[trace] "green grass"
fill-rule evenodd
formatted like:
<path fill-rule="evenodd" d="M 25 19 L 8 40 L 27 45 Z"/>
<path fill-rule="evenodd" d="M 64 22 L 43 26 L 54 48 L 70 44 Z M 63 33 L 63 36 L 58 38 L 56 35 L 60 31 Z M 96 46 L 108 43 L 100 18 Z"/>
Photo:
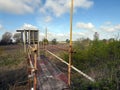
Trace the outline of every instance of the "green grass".
<path fill-rule="evenodd" d="M 13 67 L 17 68 L 17 65 L 21 65 L 22 62 L 24 67 L 25 63 L 23 62 L 26 62 L 25 58 L 25 54 L 22 49 L 22 47 L 14 45 L 15 46 L 0 46 L 0 67 Z"/>
<path fill-rule="evenodd" d="M 0 86 L 0 90 L 8 90 L 9 88 L 10 86 L 10 88 L 13 87 L 16 82 L 22 81 L 27 79 L 26 72 L 27 74 L 26 65 L 26 59 L 28 59 L 24 57 L 26 57 L 26 55 L 23 51 L 23 48 L 21 46 L 15 45 L 9 45 L 7 46 L 0 46 L 0 74 L 1 72 L 0 77 L 0 84 L 1 82 Z"/>

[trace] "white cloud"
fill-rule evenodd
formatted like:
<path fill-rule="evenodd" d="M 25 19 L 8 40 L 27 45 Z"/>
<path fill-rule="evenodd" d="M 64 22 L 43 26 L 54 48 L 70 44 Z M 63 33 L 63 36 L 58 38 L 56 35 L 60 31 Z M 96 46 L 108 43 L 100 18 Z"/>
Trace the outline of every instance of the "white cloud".
<path fill-rule="evenodd" d="M 105 39 L 103 38 L 107 39 L 111 38 L 118 35 L 118 34 L 120 30 L 120 24 L 115 24 L 117 25 L 112 24 L 112 22 L 106 22 L 101 25 L 98 27 L 97 27 L 92 23 L 91 22 L 87 23 L 80 22 L 76 24 L 76 27 L 82 30 L 73 30 L 73 41 L 78 39 L 81 38 L 88 38 L 92 39 L 95 37 L 93 36 L 94 34 L 96 32 L 100 33 L 99 34 L 99 38 L 101 39 Z M 64 32 L 64 29 L 60 28 L 58 29 L 62 30 L 58 33 L 56 32 L 59 30 L 55 29 L 54 30 L 54 32 L 53 30 L 53 27 L 50 28 L 49 26 L 49 29 L 50 33 L 49 31 L 48 34 L 48 40 L 50 41 L 55 38 L 58 40 L 56 41 L 65 41 L 65 40 L 70 38 L 69 33 L 70 32 Z M 42 36 L 42 40 L 45 36 L 45 33 L 39 33 L 41 34 L 40 37 L 41 38 Z M 63 33 L 62 31 L 63 29 Z M 95 32 L 94 31 L 95 29 Z M 52 30 L 53 32 L 52 31 L 51 33 Z"/>
<path fill-rule="evenodd" d="M 56 41 L 65 41 L 65 40 L 70 38 L 69 35 L 69 33 L 60 33 L 48 32 L 48 40 L 50 41 L 55 38 L 58 40 Z M 73 32 L 73 40 L 77 40 L 78 38 L 85 37 L 85 34 L 80 32 Z M 45 33 L 42 33 L 41 31 L 40 35 L 40 39 L 41 41 L 44 37 L 45 39 Z"/>
<path fill-rule="evenodd" d="M 52 17 L 51 16 L 47 16 L 46 18 L 45 16 L 45 22 L 47 23 L 51 21 L 52 21 Z"/>
<path fill-rule="evenodd" d="M 11 13 L 18 14 L 32 13 L 33 13 L 36 8 L 37 8 L 40 3 L 40 0 L 0 0 L 0 11 Z"/>
<path fill-rule="evenodd" d="M 76 22 L 76 26 L 78 29 L 82 29 L 91 30 L 95 28 L 95 27 L 92 23 L 88 23 L 78 22 L 77 24 Z"/>
<path fill-rule="evenodd" d="M 89 8 L 95 3 L 91 0 L 74 0 L 75 2 L 74 1 L 75 5 L 73 6 L 78 7 L 85 8 Z"/>
<path fill-rule="evenodd" d="M 37 30 L 37 27 L 30 24 L 26 24 L 26 23 L 19 29 L 24 30 L 22 29 L 31 30 Z"/>
<path fill-rule="evenodd" d="M 67 0 L 58 0 L 60 1 L 56 0 L 46 0 L 46 3 L 44 5 L 40 10 L 41 12 L 45 13 L 49 12 L 47 13 L 52 13 L 56 16 L 59 16 L 67 11 L 68 8 L 65 4 L 69 1 Z"/>
<path fill-rule="evenodd" d="M 116 25 L 113 27 L 117 30 L 120 30 L 120 24 Z"/>
<path fill-rule="evenodd" d="M 0 23 L 0 30 L 4 29 L 3 28 L 3 27 Z"/>
<path fill-rule="evenodd" d="M 41 6 L 40 11 L 41 13 L 46 14 L 46 12 L 43 6 L 42 8 Z"/>
<path fill-rule="evenodd" d="M 105 25 L 111 25 L 113 23 L 109 21 L 108 21 L 103 24 Z"/>
<path fill-rule="evenodd" d="M 79 32 L 73 32 L 73 36 L 85 36 L 85 33 Z"/>
<path fill-rule="evenodd" d="M 95 31 L 100 32 L 102 31 L 103 33 L 103 31 L 110 32 L 120 31 L 120 24 L 114 25 L 113 26 L 112 22 L 108 21 L 110 22 L 106 22 L 102 25 L 99 26 L 101 27 L 96 28 L 96 26 L 90 22 L 89 23 L 85 23 L 81 22 L 76 23 L 76 27 L 79 29 L 87 30 L 97 32 Z"/>
<path fill-rule="evenodd" d="M 50 41 L 54 39 L 55 37 L 57 40 L 58 41 L 66 41 L 64 40 L 69 39 L 69 34 L 57 33 L 52 32 L 48 32 L 48 36 L 47 34 L 48 38 L 49 42 Z M 41 32 L 40 33 L 40 39 L 41 41 L 44 37 L 45 39 L 45 33 Z M 64 38 L 63 39 L 63 37 L 64 37 Z"/>
<path fill-rule="evenodd" d="M 44 3 L 43 7 L 40 8 L 40 12 L 43 13 L 52 13 L 56 16 L 60 16 L 65 13 L 69 12 L 70 2 L 72 0 L 46 0 L 45 5 Z M 89 8 L 95 3 L 91 0 L 74 0 L 74 6 L 75 10 L 77 8 Z"/>
<path fill-rule="evenodd" d="M 120 24 L 116 25 L 115 25 L 109 24 L 111 25 L 103 25 L 99 28 L 102 30 L 107 32 L 111 32 L 120 31 Z"/>

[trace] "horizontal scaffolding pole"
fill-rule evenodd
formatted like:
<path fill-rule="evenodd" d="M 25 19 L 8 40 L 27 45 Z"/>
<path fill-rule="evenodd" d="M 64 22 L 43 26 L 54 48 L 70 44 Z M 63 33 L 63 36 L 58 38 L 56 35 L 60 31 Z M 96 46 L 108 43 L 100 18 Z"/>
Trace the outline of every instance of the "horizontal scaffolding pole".
<path fill-rule="evenodd" d="M 95 82 L 95 80 L 86 74 L 84 73 L 83 72 L 72 65 L 71 68 L 75 70 L 77 72 L 82 75 L 88 79 L 93 82 Z M 58 59 L 62 62 L 66 64 L 67 65 L 69 65 L 66 61 L 54 54 L 48 50 L 46 50 L 48 53 L 52 55 Z"/>
<path fill-rule="evenodd" d="M 33 70 L 34 67 L 32 63 L 32 61 L 29 53 L 28 54 L 29 62 L 30 64 L 30 66 Z"/>
<path fill-rule="evenodd" d="M 28 48 L 33 52 L 37 50 L 37 46 L 36 48 L 34 44 L 34 47 L 33 47 L 29 45 L 28 44 Z"/>
<path fill-rule="evenodd" d="M 66 49 L 53 45 L 49 46 L 51 47 L 54 47 L 64 51 L 69 51 L 69 47 L 68 49 Z"/>
<path fill-rule="evenodd" d="M 39 30 L 27 30 L 23 29 L 25 30 L 15 30 L 18 32 L 22 32 L 27 31 L 28 32 L 30 31 L 33 32 L 31 31 L 36 32 Z"/>

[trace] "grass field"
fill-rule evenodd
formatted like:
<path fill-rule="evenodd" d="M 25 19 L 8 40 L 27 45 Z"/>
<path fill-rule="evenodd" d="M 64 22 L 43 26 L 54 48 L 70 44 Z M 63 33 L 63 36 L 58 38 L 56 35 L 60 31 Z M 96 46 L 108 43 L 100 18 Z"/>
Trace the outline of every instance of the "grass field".
<path fill-rule="evenodd" d="M 90 76 L 96 80 L 96 82 L 92 83 L 76 72 L 72 70 L 72 85 L 71 85 L 73 89 L 71 90 L 120 90 L 120 64 L 119 66 L 120 60 L 120 41 L 114 41 L 107 43 L 103 41 L 90 41 L 92 42 L 88 45 L 87 46 L 84 42 L 80 43 L 79 41 L 76 43 L 74 43 L 73 48 L 76 52 L 77 53 L 73 53 L 73 55 L 72 60 L 73 60 L 72 64 L 79 69 Z M 27 80 L 26 58 L 27 59 L 25 54 L 23 51 L 23 47 L 19 45 L 10 45 L 8 46 L 0 46 L 0 90 L 14 90 L 16 87 L 16 90 L 26 90 L 27 85 L 26 81 L 25 83 L 19 83 Z M 68 51 L 69 45 L 67 44 L 58 44 L 56 45 L 48 45 L 46 48 L 55 54 L 59 56 L 65 60 L 68 61 L 68 52 L 64 51 L 65 48 L 65 50 L 67 49 Z M 60 61 L 48 54 L 47 53 L 47 57 L 63 72 L 67 75 L 67 65 L 64 64 L 60 62 Z M 44 52 L 40 50 L 41 54 L 45 54 Z"/>
<path fill-rule="evenodd" d="M 17 45 L 11 45 L 7 46 L 0 46 L 0 90 L 9 90 L 9 89 L 13 90 L 14 87 L 15 89 L 18 83 L 26 80 L 27 78 L 26 65 L 26 61 L 25 54 L 23 52 L 23 48 L 21 46 Z M 18 88 L 17 90 L 19 90 Z"/>

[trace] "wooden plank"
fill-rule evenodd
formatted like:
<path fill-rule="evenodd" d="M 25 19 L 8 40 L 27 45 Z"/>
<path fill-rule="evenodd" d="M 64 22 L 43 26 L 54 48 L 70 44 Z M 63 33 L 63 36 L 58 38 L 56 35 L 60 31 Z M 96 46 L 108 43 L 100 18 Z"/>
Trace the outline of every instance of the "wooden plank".
<path fill-rule="evenodd" d="M 41 68 L 39 72 L 37 73 L 39 73 L 38 78 L 39 85 L 38 83 L 38 85 L 40 90 L 63 90 L 64 88 L 68 88 L 67 84 L 59 78 L 56 76 L 59 76 L 60 73 L 60 76 L 62 72 L 59 71 L 56 66 L 53 65 L 48 59 L 49 58 L 47 58 L 43 55 L 39 56 L 41 57 L 40 60 L 38 60 L 39 65 L 38 63 L 39 67 L 38 65 L 39 68 L 37 69 Z"/>

